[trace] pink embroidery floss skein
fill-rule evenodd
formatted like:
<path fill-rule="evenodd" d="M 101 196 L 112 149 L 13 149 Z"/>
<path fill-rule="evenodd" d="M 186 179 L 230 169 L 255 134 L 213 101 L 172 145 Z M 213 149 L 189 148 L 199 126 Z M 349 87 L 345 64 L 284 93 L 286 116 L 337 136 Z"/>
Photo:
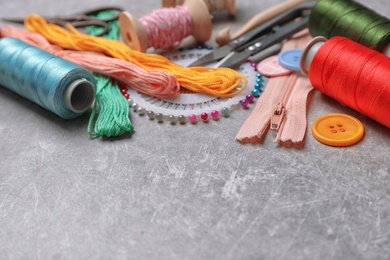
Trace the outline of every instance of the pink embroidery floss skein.
<path fill-rule="evenodd" d="M 145 94 L 163 98 L 171 98 L 177 96 L 180 90 L 180 86 L 176 77 L 172 74 L 157 70 L 148 71 L 131 63 L 124 60 L 109 57 L 99 53 L 67 50 L 63 49 L 59 46 L 50 44 L 42 35 L 24 30 L 20 28 L 8 26 L 3 26 L 0 30 L 1 37 L 12 37 L 17 38 L 36 47 L 40 48 L 52 54 L 74 63 L 91 71 L 100 73 L 113 78 L 138 91 Z"/>
<path fill-rule="evenodd" d="M 206 42 L 211 38 L 212 26 L 210 14 L 207 6 L 203 0 L 185 0 L 183 5 L 169 8 L 163 8 L 155 10 L 144 16 L 139 19 L 137 19 L 127 11 L 123 12 L 119 15 L 120 29 L 122 40 L 132 49 L 144 52 L 151 47 L 155 49 L 165 49 L 177 46 L 188 36 L 193 35 L 198 42 Z"/>

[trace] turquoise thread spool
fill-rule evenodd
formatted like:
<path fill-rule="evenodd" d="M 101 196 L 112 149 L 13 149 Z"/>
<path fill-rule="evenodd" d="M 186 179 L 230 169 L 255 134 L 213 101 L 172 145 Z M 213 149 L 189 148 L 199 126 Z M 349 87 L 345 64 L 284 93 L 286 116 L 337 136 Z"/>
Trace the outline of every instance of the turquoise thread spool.
<path fill-rule="evenodd" d="M 87 70 L 81 67 L 26 43 L 15 38 L 8 37 L 0 39 L 0 84 L 23 97 L 35 103 L 65 119 L 72 119 L 80 116 L 90 108 L 95 98 L 95 80 L 93 74 Z"/>

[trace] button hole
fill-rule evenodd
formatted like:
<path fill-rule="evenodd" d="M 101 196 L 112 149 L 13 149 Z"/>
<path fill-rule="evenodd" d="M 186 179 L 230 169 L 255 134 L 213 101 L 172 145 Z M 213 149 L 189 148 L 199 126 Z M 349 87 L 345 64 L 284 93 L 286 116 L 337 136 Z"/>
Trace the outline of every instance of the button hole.
<path fill-rule="evenodd" d="M 337 130 L 333 130 L 330 132 L 334 133 L 337 133 Z"/>
<path fill-rule="evenodd" d="M 345 132 L 345 129 L 341 129 L 338 131 L 342 132 Z"/>
<path fill-rule="evenodd" d="M 339 124 L 336 126 L 341 127 L 342 127 L 342 124 Z"/>
<path fill-rule="evenodd" d="M 329 128 L 334 128 L 334 125 L 329 125 Z"/>

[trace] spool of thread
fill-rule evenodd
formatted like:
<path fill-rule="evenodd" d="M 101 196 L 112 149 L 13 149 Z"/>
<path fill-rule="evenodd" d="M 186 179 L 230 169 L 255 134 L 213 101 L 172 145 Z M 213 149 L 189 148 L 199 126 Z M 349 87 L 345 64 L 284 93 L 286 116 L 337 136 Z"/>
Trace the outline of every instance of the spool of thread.
<path fill-rule="evenodd" d="M 367 47 L 383 52 L 386 56 L 390 56 L 390 20 L 365 6 L 352 0 L 318 0 L 314 6 L 310 14 L 308 24 L 309 31 L 313 37 L 318 36 L 322 36 L 328 39 L 334 36 L 344 36 Z"/>
<path fill-rule="evenodd" d="M 164 8 L 155 10 L 144 16 L 138 20 L 128 12 L 123 12 L 119 14 L 120 27 L 120 31 L 123 41 L 132 49 L 144 52 L 150 47 L 157 49 L 165 49 L 177 46 L 188 36 L 193 35 L 198 42 L 206 42 L 211 38 L 212 26 L 209 10 L 203 0 L 185 0 L 182 6 L 177 6 L 173 8 Z"/>
<path fill-rule="evenodd" d="M 203 0 L 206 4 L 210 12 L 215 11 L 228 10 L 229 14 L 234 16 L 236 11 L 235 4 L 235 0 Z M 170 7 L 174 7 L 178 5 L 182 5 L 184 1 L 185 0 L 162 0 L 162 6 L 165 8 Z"/>
<path fill-rule="evenodd" d="M 35 103 L 65 119 L 72 119 L 80 116 L 90 108 L 95 98 L 95 94 L 94 75 L 87 70 L 15 38 L 7 37 L 0 39 L 0 84 L 23 97 Z"/>
<path fill-rule="evenodd" d="M 326 95 L 390 128 L 390 116 L 388 105 L 390 102 L 390 58 L 379 52 L 369 48 L 342 36 L 335 36 L 328 40 L 321 36 L 314 38 L 308 43 L 303 52 L 300 61 L 300 67 L 302 72 L 307 75 L 313 87 Z"/>

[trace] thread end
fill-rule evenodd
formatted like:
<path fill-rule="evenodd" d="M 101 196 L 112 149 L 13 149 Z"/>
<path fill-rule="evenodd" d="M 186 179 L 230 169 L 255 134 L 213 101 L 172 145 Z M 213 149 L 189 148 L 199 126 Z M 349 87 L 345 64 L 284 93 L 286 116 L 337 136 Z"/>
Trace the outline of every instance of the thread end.
<path fill-rule="evenodd" d="M 76 113 L 82 113 L 89 109 L 94 100 L 95 96 L 95 87 L 92 82 L 91 82 L 86 79 L 82 78 L 83 79 L 78 79 L 72 82 L 68 87 L 65 92 L 64 98 L 65 104 L 70 110 Z"/>
<path fill-rule="evenodd" d="M 308 75 L 308 73 L 310 66 L 315 54 L 322 44 L 327 40 L 325 37 L 321 36 L 317 36 L 308 42 L 303 51 L 301 55 L 300 62 L 300 64 L 299 62 L 301 72 L 305 75 Z"/>

